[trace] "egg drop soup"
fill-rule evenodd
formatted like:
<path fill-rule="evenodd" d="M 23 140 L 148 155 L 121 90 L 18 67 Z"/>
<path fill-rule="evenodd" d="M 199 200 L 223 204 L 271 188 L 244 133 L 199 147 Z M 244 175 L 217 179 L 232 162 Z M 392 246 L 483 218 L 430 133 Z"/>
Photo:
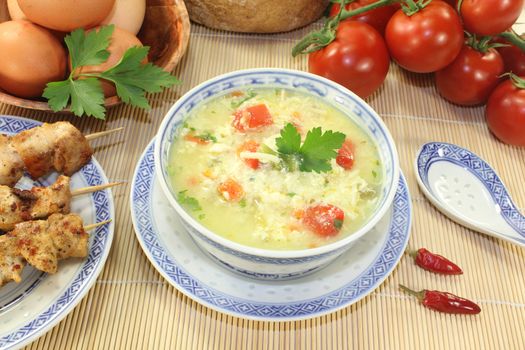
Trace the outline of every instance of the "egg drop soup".
<path fill-rule="evenodd" d="M 234 92 L 217 97 L 193 109 L 178 130 L 170 151 L 168 172 L 179 203 L 205 227 L 229 240 L 252 247 L 275 250 L 293 250 L 313 248 L 333 242 L 352 234 L 365 224 L 376 208 L 381 186 L 383 169 L 377 149 L 368 135 L 341 111 L 312 96 L 285 89 L 258 89 Z"/>

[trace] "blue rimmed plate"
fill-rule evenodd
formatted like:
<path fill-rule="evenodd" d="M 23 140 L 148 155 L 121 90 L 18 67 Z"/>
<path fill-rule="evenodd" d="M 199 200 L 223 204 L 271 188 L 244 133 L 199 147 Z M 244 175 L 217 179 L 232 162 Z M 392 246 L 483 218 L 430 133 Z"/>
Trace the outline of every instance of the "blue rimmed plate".
<path fill-rule="evenodd" d="M 156 178 L 154 166 L 154 142 L 152 141 L 140 159 L 133 178 L 131 201 L 132 218 L 137 237 L 148 259 L 167 281 L 187 296 L 215 310 L 239 317 L 269 321 L 290 321 L 325 315 L 352 304 L 369 294 L 391 273 L 403 254 L 409 237 L 411 221 L 411 203 L 405 179 L 401 177 L 393 205 L 371 232 L 361 239 L 348 251 L 324 269 L 308 276 L 288 281 L 265 281 L 252 279 L 235 274 L 215 263 L 197 247 L 182 226 L 177 215 L 165 197 Z"/>
<path fill-rule="evenodd" d="M 44 274 L 28 266 L 24 270 L 22 282 L 18 284 L 12 282 L 0 289 L 0 349 L 18 348 L 34 340 L 49 330 L 69 313 L 81 300 L 93 285 L 102 269 L 109 253 L 113 236 L 114 224 L 110 223 L 90 232 L 90 243 L 89 256 L 84 259 L 69 259 L 60 263 L 59 270 L 55 275 Z M 103 221 L 114 218 L 113 198 L 110 190 L 105 190 L 73 198 L 71 211 L 81 215 L 85 224 L 89 224 Z M 96 160 L 92 159 L 88 164 L 71 177 L 71 189 L 108 183 L 107 179 L 101 167 Z M 7 134 L 14 134 L 41 124 L 40 122 L 23 118 L 8 116 L 0 116 L 0 132 Z M 45 186 L 53 183 L 58 174 L 52 174 L 47 177 L 39 180 L 39 184 Z M 17 186 L 24 187 L 32 187 L 33 181 L 28 178 L 23 178 Z"/>

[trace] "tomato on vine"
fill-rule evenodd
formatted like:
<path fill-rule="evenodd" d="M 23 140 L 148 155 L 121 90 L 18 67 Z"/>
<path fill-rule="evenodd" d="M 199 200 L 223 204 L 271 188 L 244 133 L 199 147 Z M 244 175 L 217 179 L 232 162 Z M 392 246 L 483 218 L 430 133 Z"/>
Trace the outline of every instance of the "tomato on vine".
<path fill-rule="evenodd" d="M 440 94 L 447 100 L 453 103 L 466 106 L 473 105 L 484 104 L 500 80 L 500 76 L 504 73 L 504 63 L 498 51 L 492 46 L 497 44 L 488 44 L 489 38 L 478 41 L 473 37 L 470 37 L 461 50 L 459 54 L 451 64 L 435 73 L 435 79 L 437 88 Z"/>
<path fill-rule="evenodd" d="M 387 25 L 385 35 L 386 42 L 392 57 L 399 65 L 410 71 L 420 73 L 428 73 L 437 71 L 447 66 L 454 60 L 461 50 L 464 39 L 463 30 L 460 19 L 456 11 L 445 2 L 441 1 L 421 2 L 423 1 L 406 0 L 401 9 L 394 14 Z"/>
<path fill-rule="evenodd" d="M 383 38 L 378 31 L 366 23 L 358 21 L 346 21 L 344 20 L 383 6 L 391 5 L 397 0 L 380 0 L 346 12 L 341 6 L 337 15 L 329 19 L 321 30 L 311 33 L 302 39 L 292 50 L 292 55 L 309 54 L 308 61 L 309 71 L 339 83 L 363 98 L 367 97 L 380 87 L 388 72 L 390 63 L 390 56 Z"/>
<path fill-rule="evenodd" d="M 486 117 L 489 129 L 498 139 L 507 144 L 525 147 L 525 77 L 519 77 L 511 73 L 510 78 L 500 84 L 493 92 L 489 98 L 486 108 Z"/>
<path fill-rule="evenodd" d="M 524 0 L 460 0 L 460 12 L 465 30 L 473 34 L 484 35 L 494 35 L 502 32 L 510 28 L 517 20 L 523 8 Z"/>
<path fill-rule="evenodd" d="M 340 23 L 336 31 L 336 38 L 328 45 L 317 51 L 310 53 L 308 59 L 308 67 L 310 72 L 325 77 L 346 87 L 364 99 L 372 94 L 383 82 L 388 72 L 390 60 L 386 45 L 380 34 L 368 24 L 355 21 L 345 21 Z"/>

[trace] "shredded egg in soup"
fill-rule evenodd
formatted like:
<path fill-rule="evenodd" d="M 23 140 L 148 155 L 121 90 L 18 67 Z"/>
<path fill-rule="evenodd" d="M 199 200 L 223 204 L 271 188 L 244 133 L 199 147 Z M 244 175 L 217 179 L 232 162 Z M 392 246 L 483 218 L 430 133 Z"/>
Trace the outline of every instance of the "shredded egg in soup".
<path fill-rule="evenodd" d="M 191 111 L 179 129 L 170 151 L 169 174 L 179 202 L 193 217 L 210 230 L 230 240 L 253 247 L 275 250 L 292 250 L 314 248 L 351 235 L 367 221 L 375 208 L 382 179 L 383 169 L 376 146 L 364 131 L 340 111 L 315 97 L 285 89 L 257 89 L 235 92 L 215 98 Z"/>

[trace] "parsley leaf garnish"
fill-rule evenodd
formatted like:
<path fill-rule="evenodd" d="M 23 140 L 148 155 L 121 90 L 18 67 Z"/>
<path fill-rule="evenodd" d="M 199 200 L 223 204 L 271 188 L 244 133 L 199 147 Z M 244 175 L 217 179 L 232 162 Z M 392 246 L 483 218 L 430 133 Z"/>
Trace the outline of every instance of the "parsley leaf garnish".
<path fill-rule="evenodd" d="M 283 154 L 292 155 L 297 153 L 300 151 L 301 141 L 301 136 L 294 125 L 289 122 L 280 132 L 281 137 L 276 139 L 276 145 L 278 148 L 278 152 Z"/>
<path fill-rule="evenodd" d="M 330 160 L 337 156 L 337 150 L 340 149 L 346 137 L 344 133 L 328 130 L 323 133 L 321 127 L 317 127 L 309 130 L 303 143 L 301 145 L 301 136 L 293 124 L 289 123 L 280 131 L 280 136 L 276 140 L 277 149 L 282 160 L 287 170 L 292 171 L 298 169 L 305 172 L 326 172 L 331 170 Z"/>
<path fill-rule="evenodd" d="M 183 190 L 183 191 L 178 192 L 177 197 L 178 202 L 189 210 L 196 212 L 202 211 L 202 208 L 198 200 L 195 198 L 187 195 L 187 190 Z M 200 217 L 205 214 L 200 214 L 199 219 Z"/>
<path fill-rule="evenodd" d="M 171 86 L 179 82 L 175 77 L 164 71 L 151 63 L 142 64 L 142 61 L 146 58 L 150 47 L 144 46 L 142 47 L 132 47 L 127 50 L 118 64 L 106 71 L 100 74 L 101 78 L 112 81 L 116 85 L 117 94 L 125 103 L 129 103 L 138 107 L 149 109 L 149 104 L 145 96 L 145 92 L 160 92 L 164 88 Z"/>
<path fill-rule="evenodd" d="M 64 39 L 69 51 L 72 67 L 74 68 L 87 65 L 96 65 L 104 62 L 109 58 L 110 53 L 107 49 L 110 43 L 110 39 L 114 29 L 114 25 L 101 27 L 99 31 L 91 31 L 87 36 L 83 28 L 74 31 L 69 35 L 67 35 Z"/>
<path fill-rule="evenodd" d="M 67 80 L 59 82 L 53 82 L 48 84 L 44 92 L 44 97 L 48 98 L 50 106 L 57 106 L 57 111 L 66 107 L 71 98 L 71 109 L 73 113 L 80 116 L 84 114 L 99 118 L 100 115 L 104 116 L 105 110 L 103 106 L 104 102 L 104 95 L 99 81 L 93 77 L 81 80 Z"/>
<path fill-rule="evenodd" d="M 202 134 L 196 135 L 194 136 L 204 141 L 210 141 L 214 143 L 217 143 L 217 138 L 209 132 L 205 132 Z"/>
<path fill-rule="evenodd" d="M 231 101 L 231 107 L 234 109 L 238 108 L 241 105 L 245 102 L 251 99 L 257 95 L 253 90 L 248 90 L 246 96 L 245 95 L 242 99 L 235 101 Z"/>
<path fill-rule="evenodd" d="M 109 80 L 115 84 L 117 95 L 125 103 L 147 109 L 151 108 L 145 96 L 146 92 L 158 92 L 179 82 L 176 78 L 151 63 L 143 64 L 142 61 L 146 58 L 150 47 L 133 47 L 128 49 L 116 65 L 101 73 L 82 73 L 77 69 L 83 66 L 100 64 L 106 61 L 111 53 L 107 50 L 114 28 L 113 24 L 87 33 L 82 29 L 77 29 L 65 38 L 71 59 L 72 68 L 69 77 L 65 81 L 48 83 L 42 96 L 46 98 L 51 109 L 56 112 L 64 109 L 70 101 L 72 112 L 78 116 L 85 114 L 101 119 L 105 119 L 104 95 L 99 79 Z"/>

